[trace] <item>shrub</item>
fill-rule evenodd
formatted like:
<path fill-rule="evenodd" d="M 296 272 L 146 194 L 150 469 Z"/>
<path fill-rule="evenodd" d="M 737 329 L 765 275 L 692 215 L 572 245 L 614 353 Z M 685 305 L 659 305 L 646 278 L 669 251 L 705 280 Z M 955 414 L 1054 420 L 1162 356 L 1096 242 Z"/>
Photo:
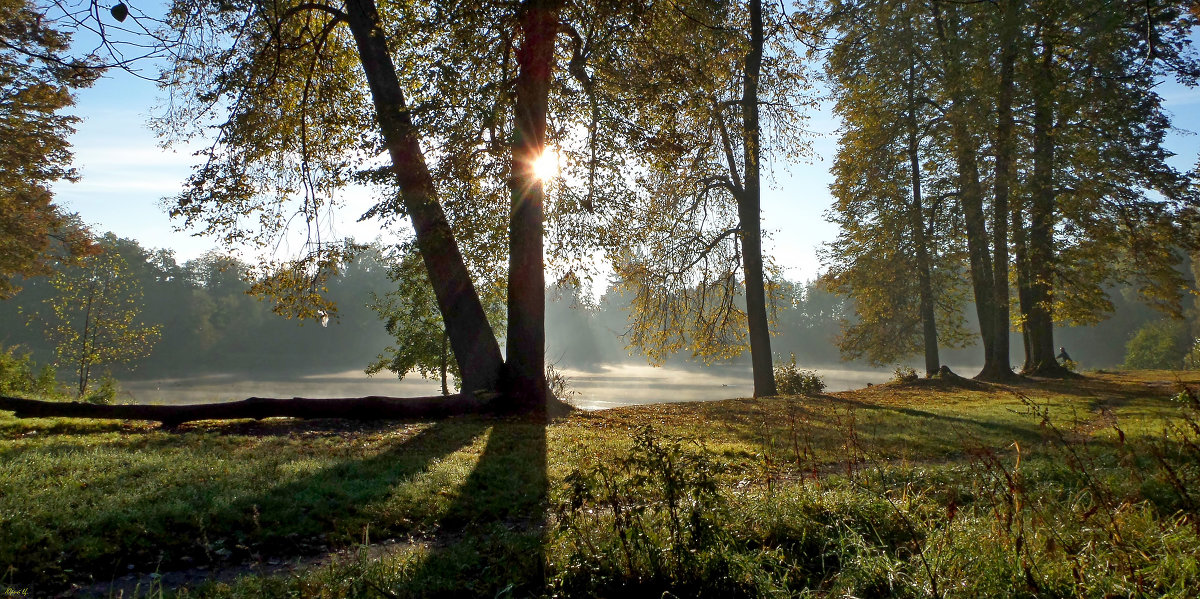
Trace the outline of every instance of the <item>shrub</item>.
<path fill-rule="evenodd" d="M 817 372 L 798 368 L 794 354 L 791 354 L 789 362 L 778 364 L 774 367 L 774 372 L 778 391 L 783 394 L 818 395 L 825 389 L 826 385 L 823 379 Z"/>
<path fill-rule="evenodd" d="M 89 386 L 87 391 L 80 399 L 86 403 L 101 404 L 112 404 L 119 392 L 119 383 L 110 375 L 103 376 L 98 386 Z"/>
<path fill-rule="evenodd" d="M 30 354 L 15 354 L 14 348 L 0 348 L 0 393 L 8 395 L 19 395 L 45 397 L 52 397 L 57 395 L 56 374 L 54 368 L 48 365 L 38 368 L 31 358 Z"/>
<path fill-rule="evenodd" d="M 1183 322 L 1172 320 L 1160 320 L 1145 324 L 1138 330 L 1126 345 L 1125 367 L 1135 369 L 1180 369 L 1183 365 L 1185 356 L 1188 352 L 1189 339 Z"/>
<path fill-rule="evenodd" d="M 1200 338 L 1196 338 L 1190 350 L 1184 359 L 1184 370 L 1200 370 Z"/>
<path fill-rule="evenodd" d="M 894 376 L 893 381 L 901 383 L 909 383 L 916 382 L 919 378 L 919 377 L 915 369 L 909 366 L 901 365 L 897 365 L 894 370 Z"/>

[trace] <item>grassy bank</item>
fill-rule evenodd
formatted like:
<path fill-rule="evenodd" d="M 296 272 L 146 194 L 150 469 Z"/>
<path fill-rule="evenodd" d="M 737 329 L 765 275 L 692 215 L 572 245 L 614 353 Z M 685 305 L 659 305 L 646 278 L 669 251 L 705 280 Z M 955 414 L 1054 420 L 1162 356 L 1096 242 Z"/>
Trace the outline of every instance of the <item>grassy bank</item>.
<path fill-rule="evenodd" d="M 570 415 L 546 427 L 522 420 L 463 418 L 434 423 L 253 422 L 199 423 L 171 431 L 134 423 L 0 419 L 0 588 L 38 595 L 86 592 L 226 597 L 261 596 L 597 595 L 694 596 L 1192 596 L 1200 582 L 1200 408 L 1171 372 L 1093 373 L 1080 380 L 991 386 L 962 381 L 923 381 L 806 398 L 667 404 Z"/>

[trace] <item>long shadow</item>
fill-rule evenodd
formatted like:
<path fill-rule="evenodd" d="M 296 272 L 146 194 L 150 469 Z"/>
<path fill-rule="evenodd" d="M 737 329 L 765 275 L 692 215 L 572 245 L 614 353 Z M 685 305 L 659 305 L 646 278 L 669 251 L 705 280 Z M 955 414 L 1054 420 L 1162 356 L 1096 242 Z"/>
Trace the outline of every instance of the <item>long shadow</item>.
<path fill-rule="evenodd" d="M 916 418 L 935 420 L 971 428 L 986 429 L 1010 434 L 1019 440 L 1027 440 L 1036 439 L 1042 437 L 1036 417 L 1030 414 L 1028 426 L 1024 426 L 982 419 L 976 419 L 937 413 L 914 408 L 876 404 L 854 399 L 838 398 L 830 398 L 831 402 L 851 405 L 858 409 L 873 411 L 893 412 Z"/>
<path fill-rule="evenodd" d="M 203 480 L 144 497 L 135 502 L 113 506 L 89 519 L 76 533 L 66 523 L 59 534 L 74 534 L 107 545 L 105 552 L 90 560 L 65 558 L 60 572 L 32 572 L 30 566 L 47 563 L 47 557 L 30 553 L 28 565 L 16 564 L 18 571 L 33 575 L 30 583 L 41 582 L 50 590 L 79 578 L 81 572 L 88 572 L 98 583 L 141 571 L 164 571 L 217 562 L 235 563 L 270 557 L 295 558 L 320 553 L 342 538 L 362 531 L 346 529 L 361 523 L 363 508 L 390 495 L 398 483 L 427 469 L 429 465 L 471 444 L 490 424 L 484 418 L 468 417 L 441 421 L 381 452 L 368 457 L 343 460 L 289 482 L 233 499 L 212 492 L 212 485 Z M 422 522 L 370 522 L 372 534 L 400 534 Z"/>
<path fill-rule="evenodd" d="M 546 422 L 544 416 L 495 420 L 484 452 L 453 503 L 445 512 L 438 525 L 445 541 L 435 544 L 413 575 L 391 592 L 403 597 L 541 596 L 545 587 L 545 557 L 548 481 L 547 470 Z"/>

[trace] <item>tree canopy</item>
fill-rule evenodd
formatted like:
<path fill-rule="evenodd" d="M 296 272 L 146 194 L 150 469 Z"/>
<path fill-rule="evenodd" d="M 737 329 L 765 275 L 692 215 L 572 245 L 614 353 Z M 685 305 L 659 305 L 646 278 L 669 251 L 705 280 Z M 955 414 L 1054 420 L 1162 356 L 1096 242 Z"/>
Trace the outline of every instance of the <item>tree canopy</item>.
<path fill-rule="evenodd" d="M 15 278 L 49 274 L 56 262 L 94 251 L 86 234 L 54 202 L 50 186 L 57 181 L 76 179 L 68 138 L 79 118 L 63 112 L 74 105 L 73 91 L 91 85 L 100 72 L 83 60 L 70 57 L 70 34 L 57 28 L 55 21 L 47 17 L 42 7 L 28 0 L 0 0 L 0 299 L 11 296 L 20 288 Z"/>

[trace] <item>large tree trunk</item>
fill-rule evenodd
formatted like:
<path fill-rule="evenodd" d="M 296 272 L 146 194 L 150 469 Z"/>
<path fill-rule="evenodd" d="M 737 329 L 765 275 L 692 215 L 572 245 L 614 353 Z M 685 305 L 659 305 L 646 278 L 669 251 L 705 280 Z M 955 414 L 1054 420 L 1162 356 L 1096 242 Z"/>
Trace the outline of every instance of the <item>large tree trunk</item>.
<path fill-rule="evenodd" d="M 747 311 L 755 397 L 767 397 L 777 395 L 770 341 L 769 325 L 767 316 L 761 234 L 760 126 L 758 104 L 758 92 L 764 40 L 761 0 L 750 0 L 751 46 L 745 60 L 742 104 L 745 181 L 744 189 L 737 199 L 741 233 L 743 265 L 746 289 Z"/>
<path fill-rule="evenodd" d="M 465 394 L 446 396 L 400 398 L 375 396 L 354 398 L 298 398 L 285 399 L 252 397 L 241 401 L 216 403 L 177 405 L 104 405 L 76 402 L 52 402 L 0 396 L 0 410 L 11 411 L 19 418 L 48 417 L 62 417 L 156 421 L 171 426 L 198 420 L 260 419 L 271 417 L 287 417 L 307 419 L 336 418 L 369 420 L 392 419 L 427 419 L 482 412 L 497 406 L 494 399 Z"/>
<path fill-rule="evenodd" d="M 521 7 L 520 23 L 523 37 L 517 52 L 519 70 L 516 82 L 515 127 L 511 175 L 510 252 L 507 306 L 508 310 L 506 391 L 513 395 L 525 408 L 533 410 L 546 405 L 545 361 L 543 229 L 544 207 L 544 186 L 534 173 L 533 164 L 545 151 L 549 87 L 554 60 L 554 45 L 559 26 L 558 16 L 559 0 L 526 0 Z"/>
<path fill-rule="evenodd" d="M 401 190 L 400 197 L 415 229 L 417 245 L 424 261 L 462 377 L 462 390 L 464 394 L 497 388 L 503 366 L 503 360 L 498 344 L 444 212 L 436 197 L 435 186 L 423 155 L 396 72 L 386 45 L 386 37 L 374 0 L 345 0 L 347 23 L 356 41 L 360 59 L 370 88 L 381 130 L 392 161 L 392 169 Z"/>
<path fill-rule="evenodd" d="M 986 218 L 983 208 L 983 189 L 981 185 L 975 141 L 970 132 L 969 98 L 965 90 L 966 83 L 962 72 L 960 40 L 949 38 L 947 30 L 957 28 L 956 8 L 951 6 L 949 13 L 954 20 L 948 26 L 943 17 L 940 5 L 936 0 L 933 5 L 936 30 L 941 46 L 947 87 L 951 104 L 947 117 L 950 121 L 958 179 L 959 198 L 963 209 L 969 256 L 970 273 L 984 352 L 984 367 L 975 378 L 987 380 L 998 369 L 994 366 L 996 331 L 994 276 L 990 254 L 991 246 L 986 228 Z"/>
<path fill-rule="evenodd" d="M 939 371 L 940 363 L 934 299 L 932 285 L 932 268 L 927 236 L 922 197 L 922 182 L 919 149 L 920 135 L 917 117 L 918 103 L 916 96 L 916 58 L 911 56 L 907 94 L 908 124 L 908 153 L 912 193 L 912 203 L 910 207 L 910 224 L 916 258 L 919 289 L 919 308 L 922 325 L 926 376 L 931 377 Z"/>
<path fill-rule="evenodd" d="M 1041 59 L 1035 71 L 1036 83 L 1034 87 L 1032 199 L 1030 209 L 1030 224 L 1028 235 L 1030 275 L 1029 298 L 1030 302 L 1026 325 L 1029 336 L 1031 366 L 1027 373 L 1044 376 L 1060 376 L 1066 372 L 1058 363 L 1054 352 L 1052 307 L 1054 266 L 1053 227 L 1055 195 L 1053 183 L 1054 142 L 1052 137 L 1054 107 L 1053 96 L 1053 46 L 1043 24 L 1041 30 Z"/>
<path fill-rule="evenodd" d="M 985 368 L 984 376 L 990 380 L 1001 380 L 1013 377 L 1011 366 L 1009 337 L 1010 325 L 1009 247 L 1008 242 L 1009 196 L 1015 176 L 1014 161 L 1014 120 L 1012 111 L 1014 90 L 1014 65 L 1016 58 L 1016 33 L 1019 5 L 1017 0 L 1007 0 L 1004 4 L 1000 25 L 1000 77 L 997 101 L 997 124 L 995 144 L 995 165 L 993 211 L 993 246 L 994 338 L 990 371 Z"/>

